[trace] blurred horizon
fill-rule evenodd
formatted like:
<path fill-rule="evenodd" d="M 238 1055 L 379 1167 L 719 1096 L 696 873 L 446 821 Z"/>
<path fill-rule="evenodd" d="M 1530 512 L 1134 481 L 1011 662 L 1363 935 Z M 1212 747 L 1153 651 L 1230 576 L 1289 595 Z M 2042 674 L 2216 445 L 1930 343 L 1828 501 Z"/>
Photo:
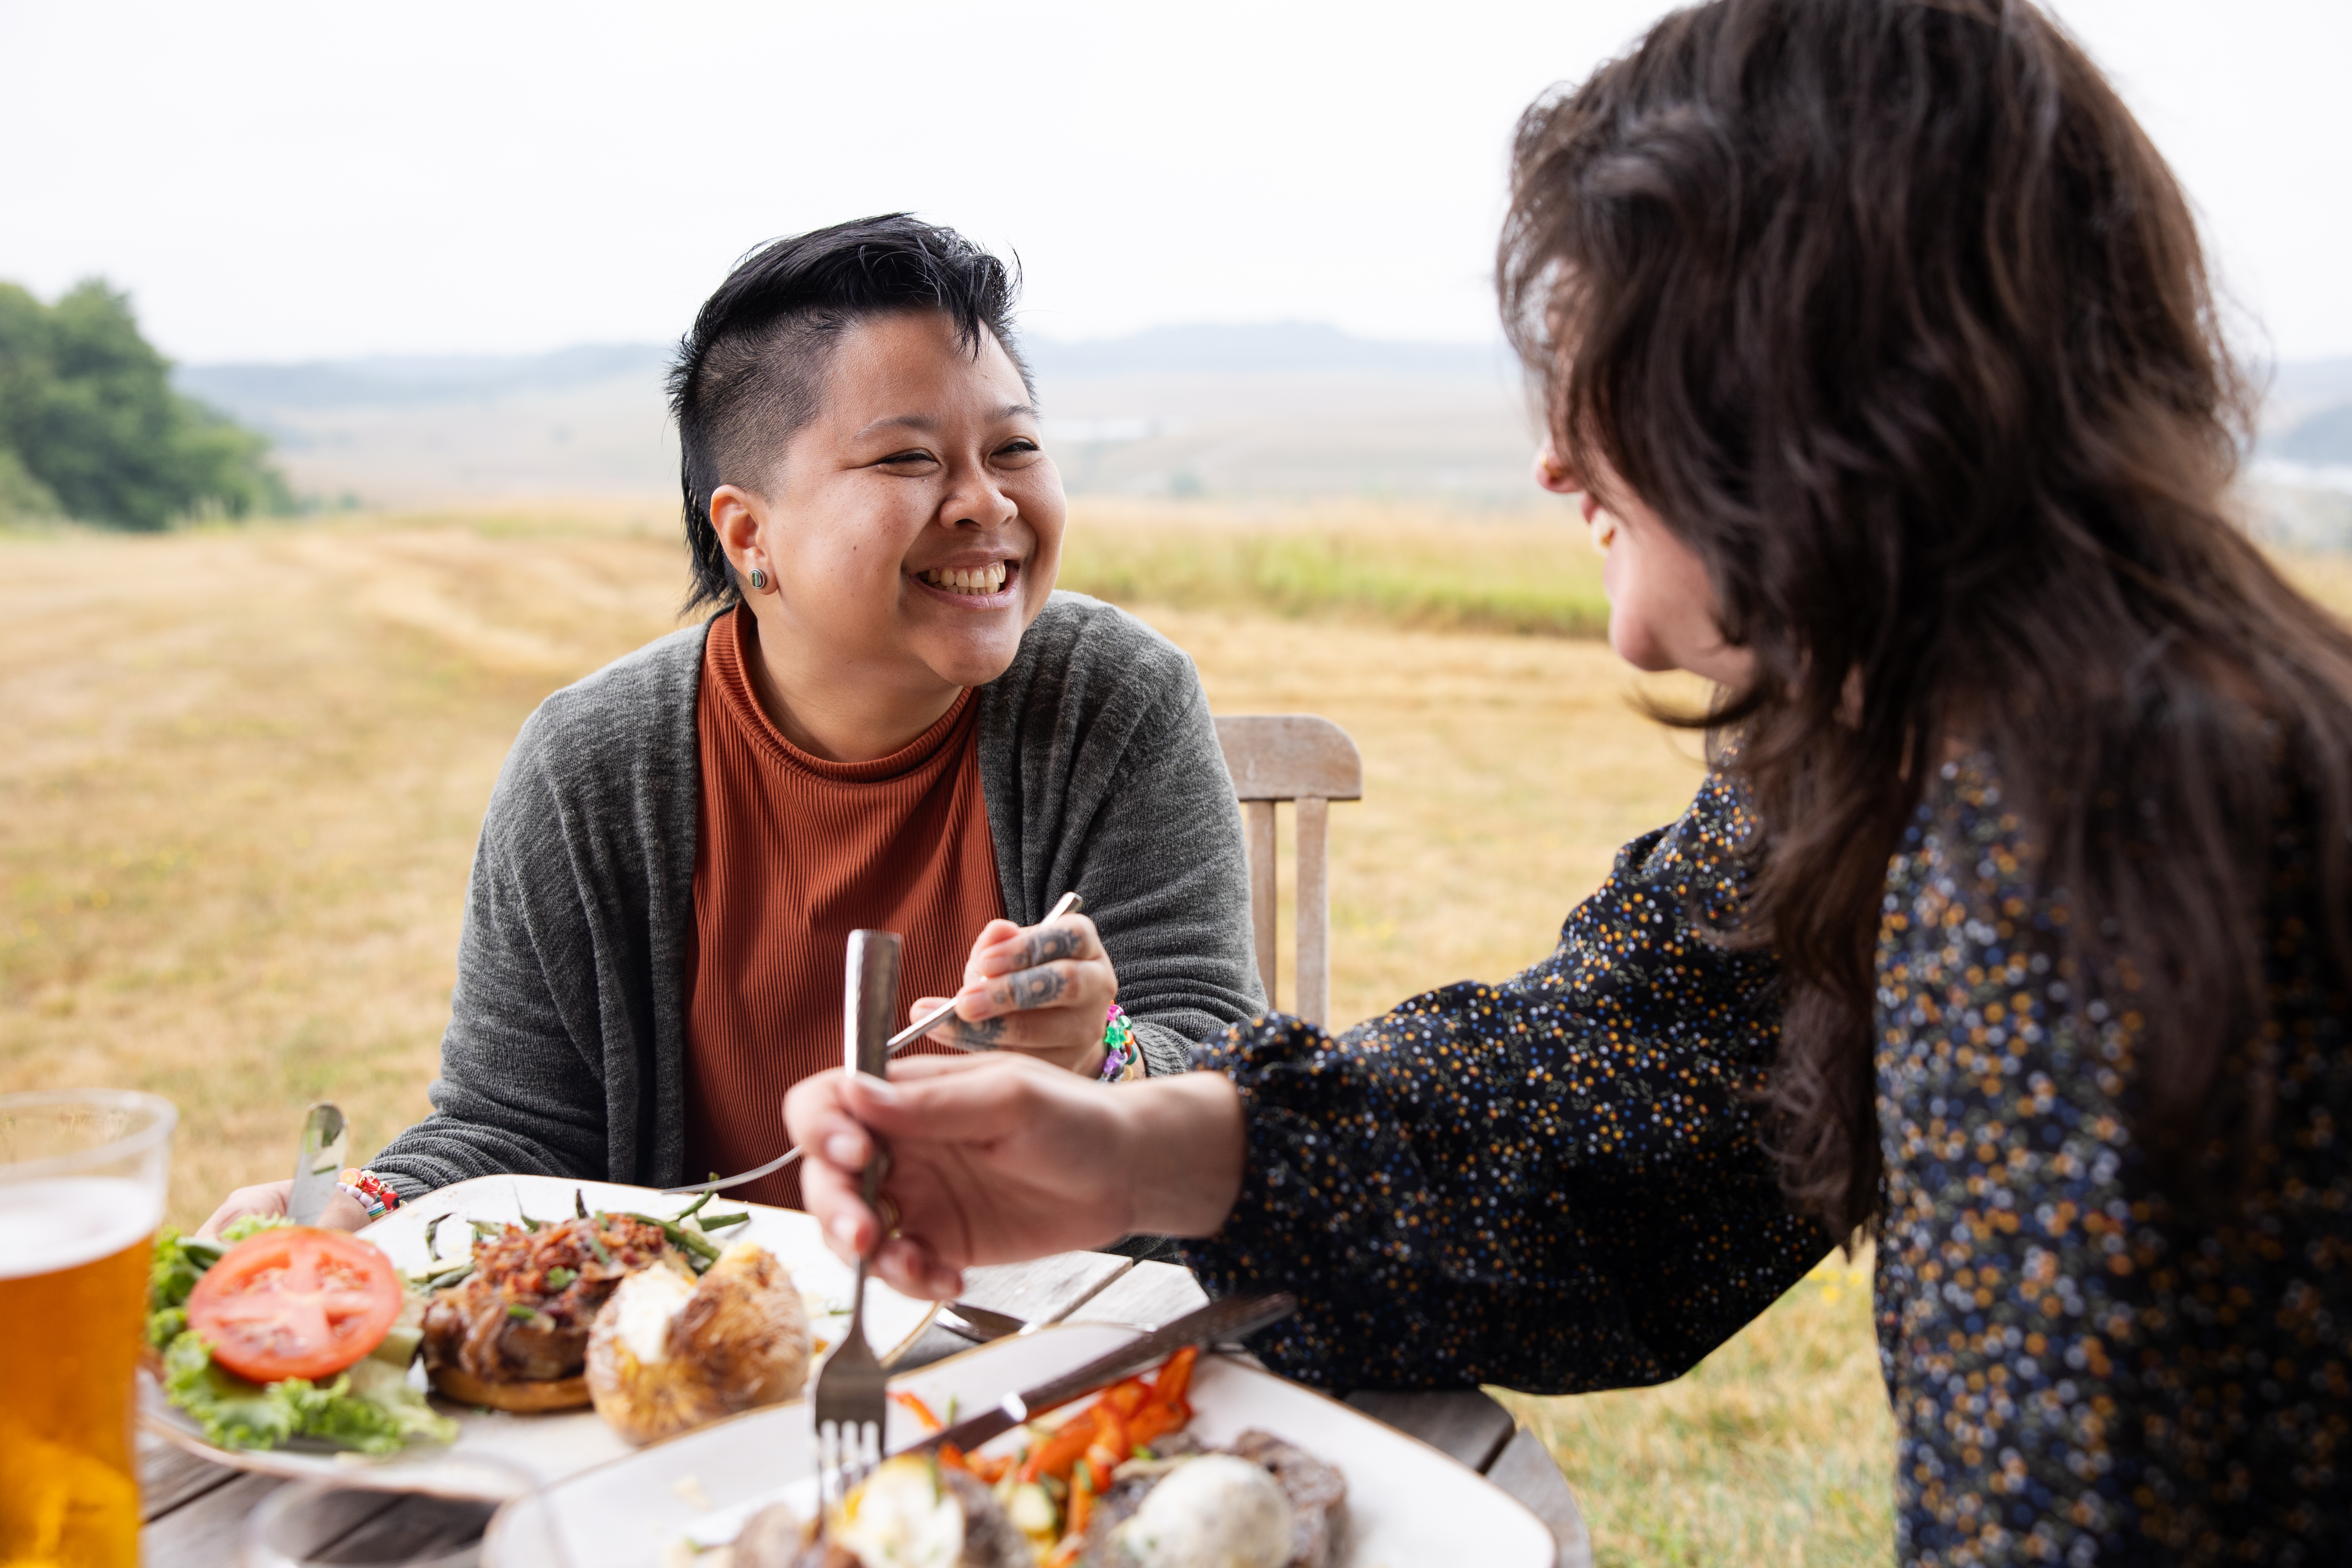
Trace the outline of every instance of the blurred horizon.
<path fill-rule="evenodd" d="M 1405 342 L 1360 337 L 1328 322 L 1296 321 L 1264 324 L 1198 323 L 1074 342 L 1025 333 L 1020 341 L 1038 382 L 1045 436 L 1071 495 L 1168 499 L 1432 498 L 1477 511 L 1541 505 L 1526 475 L 1536 438 L 1515 364 L 1503 343 Z M 661 387 L 670 344 L 590 343 L 538 354 L 413 355 L 179 365 L 177 385 L 270 437 L 293 487 L 314 510 L 383 509 L 517 497 L 671 498 L 677 456 Z M 2256 531 L 2274 542 L 2333 550 L 2352 548 L 2352 355 L 2251 367 L 2266 396 L 2245 487 Z"/>

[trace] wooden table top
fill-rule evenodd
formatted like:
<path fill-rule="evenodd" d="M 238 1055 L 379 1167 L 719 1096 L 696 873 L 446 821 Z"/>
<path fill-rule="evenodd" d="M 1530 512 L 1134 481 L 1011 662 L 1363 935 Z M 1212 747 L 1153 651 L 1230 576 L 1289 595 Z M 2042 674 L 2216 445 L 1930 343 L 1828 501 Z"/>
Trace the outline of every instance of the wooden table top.
<path fill-rule="evenodd" d="M 1591 1568 L 1591 1541 L 1568 1484 L 1539 1441 L 1481 1391 L 1468 1390 L 1433 1394 L 1356 1394 L 1347 1402 L 1480 1471 L 1546 1521 L 1559 1544 L 1559 1568 Z M 1026 1264 L 968 1270 L 965 1300 L 1034 1322 L 1073 1321 L 1147 1324 L 1167 1321 L 1202 1304 L 1207 1297 L 1189 1271 L 1166 1263 L 1139 1262 L 1108 1254 L 1073 1253 Z M 214 1568 L 236 1563 L 244 1522 L 264 1498 L 289 1482 L 226 1468 L 190 1456 L 152 1433 L 140 1434 L 142 1509 L 142 1558 L 144 1568 Z M 893 1366 L 898 1370 L 916 1366 L 967 1348 L 969 1342 L 934 1325 Z M 397 1529 L 399 1504 L 394 1501 L 371 1528 Z"/>

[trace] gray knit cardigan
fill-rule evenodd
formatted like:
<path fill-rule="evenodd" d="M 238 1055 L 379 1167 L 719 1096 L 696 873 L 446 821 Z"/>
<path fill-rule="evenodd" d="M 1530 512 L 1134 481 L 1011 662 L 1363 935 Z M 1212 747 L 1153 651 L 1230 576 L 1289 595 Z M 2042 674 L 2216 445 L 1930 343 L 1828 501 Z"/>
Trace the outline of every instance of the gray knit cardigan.
<path fill-rule="evenodd" d="M 685 1172 L 686 1026 L 683 973 L 692 930 L 698 790 L 697 704 L 707 625 L 671 634 L 552 695 L 526 721 L 497 781 L 477 850 L 433 1114 L 398 1135 L 371 1164 L 406 1197 L 475 1175 L 523 1172 L 667 1187 L 705 1174 Z M 1253 951 L 1240 816 L 1199 679 L 1187 655 L 1129 615 L 1082 595 L 1057 592 L 1022 641 L 1012 667 L 980 692 L 977 753 L 1005 911 L 1022 924 L 1035 923 L 1065 890 L 1078 890 L 1098 927 L 1152 1072 L 1184 1071 L 1191 1044 L 1264 1010 Z M 806 962 L 838 969 L 840 952 L 810 952 Z"/>

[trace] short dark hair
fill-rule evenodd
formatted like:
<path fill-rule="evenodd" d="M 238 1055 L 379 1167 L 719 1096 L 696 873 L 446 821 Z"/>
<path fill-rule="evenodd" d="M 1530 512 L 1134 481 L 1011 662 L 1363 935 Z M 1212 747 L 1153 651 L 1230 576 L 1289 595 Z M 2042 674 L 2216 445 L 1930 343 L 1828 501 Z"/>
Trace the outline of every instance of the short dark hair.
<path fill-rule="evenodd" d="M 940 311 L 954 322 L 960 342 L 977 358 L 984 329 L 1004 349 L 1034 399 L 1030 373 L 1013 340 L 1011 317 L 1019 285 L 1019 271 L 952 230 L 898 212 L 770 241 L 744 257 L 701 308 L 667 375 L 670 405 L 679 431 L 684 517 L 693 581 L 686 608 L 728 607 L 740 597 L 735 577 L 709 520 L 710 497 L 721 484 L 762 485 L 768 462 L 814 416 L 824 374 L 841 332 L 855 322 L 879 315 L 922 310 Z"/>

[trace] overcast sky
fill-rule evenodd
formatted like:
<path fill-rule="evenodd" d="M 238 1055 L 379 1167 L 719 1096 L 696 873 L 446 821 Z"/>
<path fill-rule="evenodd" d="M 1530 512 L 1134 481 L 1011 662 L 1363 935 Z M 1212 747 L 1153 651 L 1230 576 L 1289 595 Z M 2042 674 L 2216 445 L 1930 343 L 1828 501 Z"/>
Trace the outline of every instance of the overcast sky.
<path fill-rule="evenodd" d="M 11 149 L 0 211 L 0 274 L 47 296 L 92 272 L 131 290 L 152 337 L 184 361 L 288 360 L 373 353 L 516 353 L 583 342 L 673 340 L 735 258 L 763 238 L 882 209 L 909 208 L 1019 253 L 1028 274 L 1027 330 L 1067 340 L 1187 321 L 1328 321 L 1365 336 L 1469 341 L 1494 334 L 1486 276 L 1510 123 L 1533 93 L 1623 48 L 1662 7 L 1621 0 L 1155 5 L 786 3 L 274 5 L 0 0 L 0 144 Z M 2283 359 L 2352 354 L 2352 96 L 2341 84 L 2352 41 L 2348 0 L 2067 0 L 2058 9 L 2115 75 L 2200 204 L 2231 291 Z"/>

